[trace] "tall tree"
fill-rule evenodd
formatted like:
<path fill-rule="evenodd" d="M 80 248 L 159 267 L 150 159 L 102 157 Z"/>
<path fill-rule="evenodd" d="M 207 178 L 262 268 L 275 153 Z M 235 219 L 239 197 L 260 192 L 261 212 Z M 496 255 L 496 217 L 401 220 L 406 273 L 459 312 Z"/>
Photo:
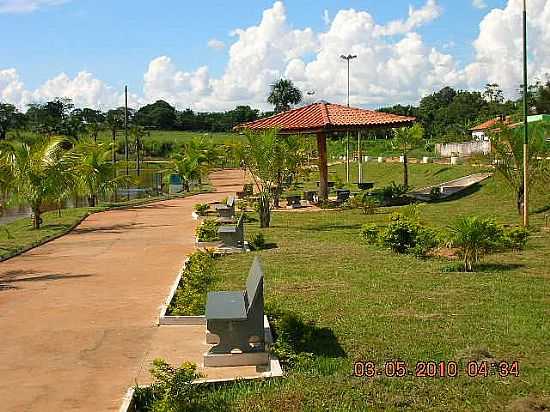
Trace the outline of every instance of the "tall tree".
<path fill-rule="evenodd" d="M 177 117 L 175 108 L 165 101 L 163 100 L 159 100 L 154 103 L 142 107 L 136 112 L 135 119 L 138 124 L 144 126 L 153 126 L 163 130 L 167 130 L 174 129 L 176 125 Z"/>
<path fill-rule="evenodd" d="M 296 88 L 291 80 L 281 79 L 271 86 L 271 91 L 267 102 L 274 105 L 276 114 L 285 111 L 290 110 L 291 105 L 299 104 L 302 100 L 302 94 L 300 90 Z"/>
<path fill-rule="evenodd" d="M 7 135 L 8 130 L 17 127 L 18 122 L 19 118 L 17 108 L 13 105 L 5 103 L 0 103 L 0 140 L 5 140 Z"/>
<path fill-rule="evenodd" d="M 420 124 L 416 123 L 411 127 L 400 128 L 395 131 L 394 144 L 401 152 L 403 155 L 403 186 L 408 189 L 409 186 L 408 159 L 409 151 L 419 146 L 423 141 L 424 130 Z"/>

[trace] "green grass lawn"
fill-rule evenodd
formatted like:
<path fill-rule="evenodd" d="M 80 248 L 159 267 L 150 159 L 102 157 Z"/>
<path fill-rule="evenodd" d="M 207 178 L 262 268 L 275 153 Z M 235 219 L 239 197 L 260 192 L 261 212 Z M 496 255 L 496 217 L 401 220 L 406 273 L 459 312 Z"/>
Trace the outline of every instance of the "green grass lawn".
<path fill-rule="evenodd" d="M 213 132 L 215 133 L 203 132 L 179 131 L 173 131 L 151 130 L 150 135 L 144 138 L 145 141 L 152 141 L 161 144 L 161 143 L 170 142 L 177 144 L 181 144 L 198 137 L 211 138 L 216 142 L 227 144 L 243 140 L 244 137 L 234 133 Z M 105 130 L 100 133 L 99 139 L 105 141 L 110 141 L 112 138 L 111 131 Z M 117 140 L 124 139 L 123 130 L 117 134 Z"/>
<path fill-rule="evenodd" d="M 402 410 L 471 411 L 500 411 L 530 396 L 550 407 L 550 374 L 549 331 L 550 232 L 542 230 L 543 214 L 534 215 L 531 220 L 536 231 L 525 251 L 502 253 L 487 257 L 483 271 L 470 274 L 444 271 L 450 262 L 442 258 L 421 259 L 396 254 L 364 243 L 358 234 L 363 223 L 385 223 L 392 209 L 378 210 L 375 216 L 364 215 L 355 210 L 308 213 L 275 213 L 272 227 L 263 231 L 268 242 L 277 243 L 277 248 L 259 252 L 228 256 L 216 261 L 219 282 L 215 287 L 220 290 L 238 290 L 243 288 L 249 267 L 255 255 L 262 256 L 265 273 L 265 294 L 268 311 L 284 308 L 332 332 L 335 339 L 326 339 L 316 347 L 313 359 L 302 363 L 284 378 L 261 383 L 241 383 L 214 390 L 209 396 L 228 410 L 275 411 L 398 411 Z M 502 223 L 515 224 L 520 221 L 507 187 L 500 179 L 490 179 L 471 195 L 454 201 L 421 206 L 421 220 L 443 231 L 456 216 L 468 214 L 495 216 Z M 355 360 L 372 361 L 379 365 L 397 359 L 405 361 L 411 369 L 420 361 L 457 361 L 462 366 L 458 378 L 358 378 L 351 376 Z M 519 361 L 521 376 L 503 378 L 496 376 L 468 378 L 464 369 L 466 360 L 482 358 L 486 350 L 494 360 Z M 459 169 L 435 172 L 436 166 L 427 166 L 424 172 L 412 170 L 411 177 L 418 185 L 455 177 Z M 389 164 L 370 171 L 382 180 L 395 173 Z M 259 231 L 257 222 L 246 226 L 246 237 L 250 238 Z M 536 196 L 534 207 L 550 203 L 548 197 Z"/>

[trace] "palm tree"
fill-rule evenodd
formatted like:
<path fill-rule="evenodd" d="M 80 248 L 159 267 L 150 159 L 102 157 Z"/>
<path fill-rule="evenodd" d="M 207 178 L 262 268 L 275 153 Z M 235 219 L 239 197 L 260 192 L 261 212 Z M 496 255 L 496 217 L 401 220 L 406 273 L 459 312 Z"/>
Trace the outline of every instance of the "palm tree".
<path fill-rule="evenodd" d="M 110 157 L 110 150 L 109 146 L 103 143 L 97 143 L 89 139 L 78 143 L 73 150 L 74 160 L 74 170 L 77 180 L 77 192 L 81 195 L 87 197 L 89 207 L 95 207 L 99 196 L 111 193 L 117 189 L 120 185 L 128 183 L 129 177 L 124 175 L 118 177 L 114 177 L 114 166 L 111 162 Z"/>
<path fill-rule="evenodd" d="M 194 155 L 188 155 L 176 154 L 172 159 L 170 163 L 170 169 L 169 171 L 179 176 L 182 181 L 183 188 L 185 191 L 189 191 L 191 182 L 196 180 L 200 182 L 202 177 L 202 172 L 200 163 L 200 159 Z"/>
<path fill-rule="evenodd" d="M 503 236 L 503 231 L 492 219 L 482 218 L 478 216 L 460 217 L 450 228 L 451 238 L 451 245 L 459 249 L 459 253 L 463 260 L 464 270 L 468 272 L 472 272 L 474 267 L 482 258 L 486 254 L 497 249 L 501 245 Z"/>
<path fill-rule="evenodd" d="M 400 150 L 403 155 L 403 185 L 406 189 L 409 187 L 408 160 L 408 155 L 409 151 L 417 147 L 422 143 L 424 131 L 421 125 L 417 123 L 413 126 L 400 128 L 395 131 L 395 135 L 393 143 L 394 147 Z"/>
<path fill-rule="evenodd" d="M 4 177 L 4 190 L 8 195 L 9 203 L 28 204 L 31 208 L 33 216 L 33 228 L 39 229 L 42 221 L 41 216 L 44 204 L 48 202 L 54 203 L 59 201 L 74 183 L 74 176 L 71 159 L 64 147 L 65 139 L 57 137 L 53 137 L 31 144 L 20 142 L 5 142 L 0 147 L 0 168 Z"/>
<path fill-rule="evenodd" d="M 275 112 L 278 113 L 285 111 L 290 110 L 291 105 L 299 104 L 302 100 L 302 94 L 300 90 L 296 88 L 291 80 L 281 79 L 271 86 L 271 91 L 267 102 L 275 106 Z"/>
<path fill-rule="evenodd" d="M 493 150 L 492 157 L 494 157 L 494 163 L 497 171 L 506 181 L 515 195 L 517 211 L 520 215 L 523 210 L 524 199 L 523 154 L 523 145 L 524 141 L 522 128 L 513 129 L 503 124 L 495 125 L 495 129 L 491 134 L 491 139 Z M 543 160 L 546 156 L 547 151 L 545 138 L 550 128 L 546 125 L 542 124 L 540 125 L 531 125 L 529 129 L 529 139 L 528 162 L 529 167 L 528 182 L 529 187 L 538 184 L 546 183 L 550 178 L 550 168 L 547 161 Z"/>

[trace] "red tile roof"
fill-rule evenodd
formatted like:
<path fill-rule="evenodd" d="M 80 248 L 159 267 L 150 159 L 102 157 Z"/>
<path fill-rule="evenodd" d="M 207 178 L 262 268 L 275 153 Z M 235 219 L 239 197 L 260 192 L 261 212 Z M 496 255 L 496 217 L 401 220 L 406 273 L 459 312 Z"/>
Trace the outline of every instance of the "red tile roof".
<path fill-rule="evenodd" d="M 394 127 L 407 125 L 417 120 L 413 117 L 407 117 L 375 111 L 345 106 L 323 102 L 319 102 L 306 106 L 291 110 L 263 119 L 238 125 L 234 129 L 241 130 L 245 129 L 252 130 L 260 130 L 277 128 L 284 133 L 293 133 L 338 130 L 353 128 L 371 127 L 378 126 L 389 126 Z"/>
<path fill-rule="evenodd" d="M 492 119 L 491 119 L 476 126 L 470 129 L 470 131 L 474 132 L 479 131 L 484 131 L 492 128 L 498 124 L 500 123 L 504 123 L 505 125 L 509 125 L 513 122 L 510 116 L 506 116 L 506 117 L 503 121 L 503 119 L 499 117 Z"/>

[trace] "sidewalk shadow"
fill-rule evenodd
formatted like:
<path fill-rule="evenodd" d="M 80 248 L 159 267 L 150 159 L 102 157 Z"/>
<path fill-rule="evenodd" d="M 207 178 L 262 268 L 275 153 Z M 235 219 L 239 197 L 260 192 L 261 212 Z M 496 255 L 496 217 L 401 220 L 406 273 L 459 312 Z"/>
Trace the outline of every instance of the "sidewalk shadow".
<path fill-rule="evenodd" d="M 0 290 L 18 289 L 15 284 L 22 282 L 30 282 L 51 281 L 82 278 L 93 276 L 89 274 L 74 274 L 54 273 L 42 274 L 20 270 L 7 271 L 9 272 L 0 273 Z"/>

